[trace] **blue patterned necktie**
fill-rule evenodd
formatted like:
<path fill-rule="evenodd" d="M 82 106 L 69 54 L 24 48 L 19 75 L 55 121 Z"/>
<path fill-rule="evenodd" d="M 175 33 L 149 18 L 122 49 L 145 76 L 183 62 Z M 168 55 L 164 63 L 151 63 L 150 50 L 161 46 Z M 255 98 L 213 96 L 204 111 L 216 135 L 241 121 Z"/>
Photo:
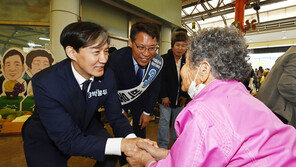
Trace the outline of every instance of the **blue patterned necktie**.
<path fill-rule="evenodd" d="M 91 80 L 85 80 L 87 81 L 83 82 L 82 91 L 84 97 L 86 100 L 86 98 L 88 87 L 91 82 Z"/>
<path fill-rule="evenodd" d="M 143 75 L 145 68 L 141 68 L 139 65 L 139 67 L 136 74 L 137 79 L 139 84 L 141 83 L 143 76 Z"/>

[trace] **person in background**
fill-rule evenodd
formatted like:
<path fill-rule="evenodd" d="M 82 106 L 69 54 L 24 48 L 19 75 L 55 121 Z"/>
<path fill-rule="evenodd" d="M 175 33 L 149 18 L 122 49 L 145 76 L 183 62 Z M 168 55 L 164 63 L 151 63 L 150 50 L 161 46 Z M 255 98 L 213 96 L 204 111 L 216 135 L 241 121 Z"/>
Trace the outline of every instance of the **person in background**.
<path fill-rule="evenodd" d="M 273 114 L 271 110 L 260 101 L 251 95 L 240 81 L 244 80 L 250 70 L 250 66 L 247 62 L 248 55 L 247 45 L 240 31 L 233 27 L 203 29 L 197 32 L 190 45 L 189 53 L 186 62 L 181 71 L 181 76 L 183 81 L 182 90 L 187 92 L 193 98 L 180 113 L 176 120 L 175 126 L 178 137 L 176 141 L 170 150 L 155 147 L 143 142 L 138 142 L 136 145 L 144 150 L 138 151 L 131 150 L 126 153 L 128 162 L 134 166 L 159 167 L 213 167 L 236 166 L 285 167 L 289 167 L 296 166 L 296 130 L 291 126 L 285 125 Z"/>
<path fill-rule="evenodd" d="M 113 52 L 109 57 L 109 67 L 114 71 L 117 85 L 117 87 L 124 111 L 123 112 L 125 115 L 130 109 L 133 120 L 133 130 L 138 137 L 145 138 L 146 136 L 146 127 L 149 123 L 150 119 L 150 113 L 152 113 L 157 100 L 160 88 L 160 77 L 156 74 L 161 70 L 162 64 L 161 65 L 162 58 L 156 54 L 159 38 L 159 29 L 156 24 L 148 21 L 139 21 L 132 25 L 129 42 L 129 46 L 125 47 Z M 154 66 L 154 69 L 149 68 Z"/>
<path fill-rule="evenodd" d="M 249 72 L 249 76 L 242 82 L 248 91 L 251 93 L 253 92 L 253 89 L 255 89 L 253 85 L 254 76 L 255 74 L 253 69 L 251 67 L 251 71 Z"/>
<path fill-rule="evenodd" d="M 115 47 L 110 47 L 109 50 L 109 54 L 110 54 L 117 50 L 117 48 Z"/>
<path fill-rule="evenodd" d="M 269 69 L 265 69 L 263 73 L 262 72 L 262 76 L 260 80 L 260 84 L 262 85 L 262 84 L 266 78 L 269 72 Z"/>
<path fill-rule="evenodd" d="M 292 45 L 286 53 L 277 59 L 275 63 L 262 85 L 256 97 L 260 100 L 272 110 L 283 122 L 291 125 L 296 128 L 296 47 Z"/>
<path fill-rule="evenodd" d="M 187 30 L 183 28 L 180 28 L 180 27 L 176 29 L 175 32 L 182 32 L 187 34 Z"/>
<path fill-rule="evenodd" d="M 254 90 L 255 88 L 254 93 L 256 94 L 258 89 L 257 88 L 257 74 L 258 70 L 256 67 L 254 71 L 253 81 L 254 85 Z"/>
<path fill-rule="evenodd" d="M 262 66 L 261 65 L 258 69 L 257 74 L 257 90 L 258 92 L 261 86 L 261 83 L 260 83 L 262 76 L 262 75 L 264 71 Z"/>
<path fill-rule="evenodd" d="M 33 167 L 61 167 L 67 166 L 67 160 L 72 156 L 81 156 L 91 158 L 97 160 L 96 166 L 109 167 L 114 167 L 117 161 L 117 157 L 129 149 L 135 149 L 135 143 L 138 139 L 133 133 L 132 128 L 126 118 L 121 112 L 121 108 L 117 93 L 114 75 L 111 70 L 105 68 L 108 58 L 108 33 L 99 25 L 89 22 L 76 22 L 70 24 L 63 29 L 60 38 L 61 45 L 63 46 L 68 58 L 58 63 L 35 74 L 32 79 L 32 84 L 34 93 L 35 107 L 34 113 L 24 124 L 22 128 L 22 132 L 24 143 L 24 152 L 28 166 Z M 100 114 L 97 109 L 104 105 L 109 123 L 113 129 L 114 135 L 119 138 L 112 138 L 104 127 L 103 123 L 98 120 Z"/>
<path fill-rule="evenodd" d="M 160 148 L 168 148 L 170 139 L 170 121 L 172 126 L 171 131 L 172 129 L 172 138 L 174 143 L 177 138 L 175 131 L 174 124 L 176 118 L 185 105 L 186 101 L 187 101 L 188 97 L 187 93 L 181 90 L 181 84 L 182 80 L 180 76 L 180 72 L 182 67 L 185 63 L 185 53 L 187 49 L 187 45 L 188 37 L 186 33 L 182 32 L 176 32 L 172 34 L 171 43 L 171 48 L 168 53 L 161 56 L 164 60 L 164 65 L 161 72 L 161 87 L 159 97 L 160 116 L 158 128 L 158 132 L 157 141 Z"/>

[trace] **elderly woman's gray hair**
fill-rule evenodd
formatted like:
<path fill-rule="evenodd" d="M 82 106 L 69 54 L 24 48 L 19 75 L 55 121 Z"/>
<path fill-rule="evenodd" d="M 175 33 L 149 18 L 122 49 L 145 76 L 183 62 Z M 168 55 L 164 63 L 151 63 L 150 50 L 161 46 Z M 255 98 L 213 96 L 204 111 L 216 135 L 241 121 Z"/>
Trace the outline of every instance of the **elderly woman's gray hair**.
<path fill-rule="evenodd" d="M 200 63 L 205 60 L 211 65 L 211 71 L 214 76 L 218 79 L 225 80 L 232 80 L 243 81 L 247 77 L 251 67 L 249 63 L 247 62 L 249 58 L 247 54 L 248 54 L 247 45 L 241 33 L 236 28 L 232 27 L 227 27 L 225 28 L 215 28 L 203 29 L 199 31 L 194 35 L 190 44 L 190 52 L 189 56 L 191 63 L 191 67 L 198 67 Z"/>

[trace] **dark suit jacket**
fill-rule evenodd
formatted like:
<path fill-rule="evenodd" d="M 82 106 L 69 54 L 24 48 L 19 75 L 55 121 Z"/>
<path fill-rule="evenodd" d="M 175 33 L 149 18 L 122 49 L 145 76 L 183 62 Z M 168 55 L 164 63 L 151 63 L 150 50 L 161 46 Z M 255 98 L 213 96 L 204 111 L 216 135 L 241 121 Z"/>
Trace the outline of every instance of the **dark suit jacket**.
<path fill-rule="evenodd" d="M 31 117 L 25 124 L 23 129 L 24 143 L 25 150 L 30 151 L 30 147 L 39 146 L 41 150 L 48 147 L 44 145 L 53 145 L 57 148 L 56 153 L 47 156 L 57 156 L 56 154 L 61 154 L 67 157 L 74 155 L 79 156 L 91 157 L 102 162 L 105 157 L 104 155 L 106 142 L 107 138 L 95 136 L 93 136 L 105 127 L 94 115 L 103 104 L 106 110 L 106 115 L 115 135 L 124 137 L 133 132 L 132 128 L 127 120 L 121 112 L 121 108 L 117 93 L 113 72 L 110 70 L 106 70 L 102 78 L 95 78 L 91 85 L 90 92 L 97 90 L 107 90 L 107 94 L 97 97 L 93 97 L 86 103 L 84 99 L 83 94 L 72 72 L 70 59 L 67 59 L 34 75 L 32 79 L 32 84 L 34 93 L 35 105 L 35 109 L 34 113 Z"/>
<path fill-rule="evenodd" d="M 177 97 L 183 96 L 184 97 L 189 98 L 188 94 L 187 93 L 182 91 L 181 88 L 181 82 L 182 80 L 180 76 L 180 81 L 178 81 L 178 77 L 175 59 L 172 50 L 170 49 L 167 54 L 161 55 L 164 60 L 164 65 L 161 72 L 161 87 L 159 97 L 159 103 L 163 102 L 162 101 L 162 98 L 168 97 L 170 101 L 171 102 L 170 107 L 175 108 L 179 105 L 179 101 L 177 105 L 176 106 L 176 101 Z M 183 55 L 181 59 L 181 65 L 180 70 L 185 63 L 186 57 L 185 59 L 185 55 Z"/>
<path fill-rule="evenodd" d="M 138 86 L 137 82 L 137 78 L 135 74 L 135 71 L 132 56 L 132 49 L 129 47 L 124 47 L 112 53 L 109 57 L 108 64 L 109 62 L 109 67 L 114 71 L 116 79 L 117 85 L 118 90 L 123 90 L 131 88 Z M 152 83 L 145 91 L 142 95 L 132 102 L 123 106 L 126 112 L 128 108 L 129 109 L 136 110 L 142 112 L 144 111 L 148 113 L 152 113 L 154 107 L 157 100 L 160 88 L 160 75 L 158 75 Z"/>
<path fill-rule="evenodd" d="M 286 53 L 279 57 L 276 61 L 274 65 L 261 86 L 258 93 L 256 97 L 260 100 L 275 113 L 279 116 L 280 119 L 284 122 L 288 121 L 288 124 L 294 126 L 296 129 L 296 69 L 296 46 L 291 46 L 286 52 Z"/>

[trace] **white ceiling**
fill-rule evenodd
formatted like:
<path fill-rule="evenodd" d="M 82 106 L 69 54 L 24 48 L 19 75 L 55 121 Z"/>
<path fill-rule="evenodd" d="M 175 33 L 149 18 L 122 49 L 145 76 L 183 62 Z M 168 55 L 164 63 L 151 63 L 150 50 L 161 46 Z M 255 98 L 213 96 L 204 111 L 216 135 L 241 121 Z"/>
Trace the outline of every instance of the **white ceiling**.
<path fill-rule="evenodd" d="M 264 25 L 264 23 L 272 22 L 273 25 L 287 18 L 291 18 L 289 22 L 293 21 L 295 25 L 287 27 L 281 28 L 272 28 L 272 30 L 266 30 L 258 32 L 254 31 L 246 33 L 246 39 L 248 43 L 266 42 L 271 41 L 283 40 L 292 39 L 296 39 L 296 0 L 284 0 L 286 1 L 281 0 L 280 2 L 276 2 L 268 5 L 260 6 L 259 15 L 260 25 Z M 225 25 L 221 16 L 218 16 L 210 18 L 204 20 L 196 21 L 196 29 L 192 31 L 198 31 L 198 24 L 201 28 L 212 27 L 218 27 L 216 26 L 224 27 Z M 256 11 L 252 8 L 245 10 L 245 21 L 250 19 L 250 21 L 254 19 L 258 20 L 256 13 Z M 204 10 L 200 3 L 198 4 L 194 10 L 194 6 L 182 9 L 188 14 L 193 13 L 203 12 Z M 227 14 L 223 15 L 227 24 L 230 25 L 234 20 L 234 12 Z M 219 0 L 212 0 L 207 2 L 213 6 L 216 6 Z M 186 22 L 187 28 L 192 28 L 192 22 Z M 224 0 L 223 3 L 226 4 L 230 3 L 234 0 Z M 182 17 L 186 16 L 182 10 Z M 208 7 L 207 3 L 203 3 Z M 261 0 L 261 2 L 265 0 Z"/>

